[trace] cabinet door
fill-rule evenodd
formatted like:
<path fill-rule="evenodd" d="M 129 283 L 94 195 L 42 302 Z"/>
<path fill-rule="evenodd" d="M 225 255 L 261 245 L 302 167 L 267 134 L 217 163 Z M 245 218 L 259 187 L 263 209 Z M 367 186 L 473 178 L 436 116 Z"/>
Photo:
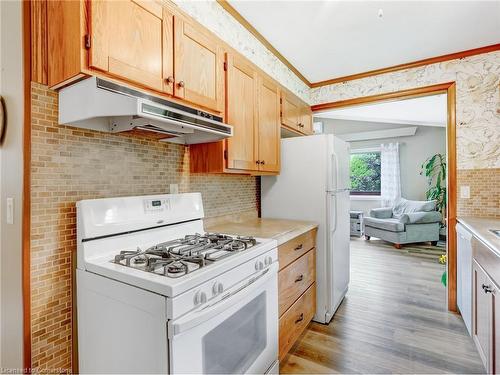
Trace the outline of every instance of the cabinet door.
<path fill-rule="evenodd" d="M 279 87 L 276 83 L 262 76 L 259 80 L 258 97 L 258 150 L 259 170 L 270 172 L 279 172 L 280 166 L 280 100 Z"/>
<path fill-rule="evenodd" d="M 474 294 L 473 299 L 473 338 L 479 353 L 481 359 L 486 369 L 489 369 L 491 326 L 491 318 L 490 314 L 491 310 L 491 294 L 485 292 L 483 286 L 487 286 L 489 283 L 489 278 L 479 265 L 473 260 L 473 290 Z"/>
<path fill-rule="evenodd" d="M 287 126 L 296 130 L 299 130 L 298 124 L 300 123 L 300 107 L 298 102 L 288 94 L 282 91 L 281 102 L 281 123 Z"/>
<path fill-rule="evenodd" d="M 257 170 L 258 166 L 256 163 L 256 133 L 257 111 L 257 73 L 251 64 L 240 57 L 228 53 L 227 58 L 227 122 L 234 127 L 234 135 L 227 140 L 227 168 L 249 170 Z"/>
<path fill-rule="evenodd" d="M 492 374 L 500 374 L 500 304 L 499 300 L 500 296 L 500 288 L 494 285 L 492 296 L 493 321 L 492 324 L 492 332 L 493 336 L 492 341 L 492 354 L 491 352 L 492 360 Z"/>
<path fill-rule="evenodd" d="M 313 123 L 312 112 L 308 106 L 303 106 L 302 111 L 302 115 L 300 123 L 300 131 L 306 134 L 313 134 Z"/>
<path fill-rule="evenodd" d="M 164 29 L 163 6 L 153 1 L 137 1 L 128 0 L 124 1 L 90 1 L 90 15 L 91 44 L 89 56 L 89 66 L 94 69 L 98 69 L 140 84 L 158 91 L 164 91 L 164 73 L 171 76 L 172 72 L 163 72 L 169 68 L 163 65 L 163 58 L 170 59 L 173 52 L 171 33 Z M 167 27 L 172 21 L 165 20 Z"/>
<path fill-rule="evenodd" d="M 174 59 L 175 85 L 174 94 L 175 96 L 215 111 L 221 112 L 223 109 L 223 87 L 224 83 L 223 50 L 215 38 L 207 31 L 186 21 L 181 18 L 176 16 L 174 22 L 174 39 L 175 47 Z"/>

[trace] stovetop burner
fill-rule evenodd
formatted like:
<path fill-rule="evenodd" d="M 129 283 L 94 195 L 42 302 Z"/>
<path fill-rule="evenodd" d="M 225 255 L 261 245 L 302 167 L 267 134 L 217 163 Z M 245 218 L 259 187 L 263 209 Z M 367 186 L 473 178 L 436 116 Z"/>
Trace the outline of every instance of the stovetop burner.
<path fill-rule="evenodd" d="M 116 255 L 112 262 L 133 268 L 173 278 L 180 277 L 215 262 L 239 252 L 244 251 L 258 244 L 255 238 L 247 236 L 231 236 L 218 233 L 206 233 L 203 235 L 199 234 L 191 235 L 187 235 L 183 238 L 168 241 L 152 246 L 144 251 L 139 248 L 135 251 L 125 250 Z"/>

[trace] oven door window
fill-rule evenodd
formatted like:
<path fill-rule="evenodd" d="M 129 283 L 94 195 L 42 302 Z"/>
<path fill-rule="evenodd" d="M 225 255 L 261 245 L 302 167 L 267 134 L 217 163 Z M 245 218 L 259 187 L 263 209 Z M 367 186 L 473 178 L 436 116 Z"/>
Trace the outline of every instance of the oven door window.
<path fill-rule="evenodd" d="M 243 373 L 248 369 L 265 349 L 267 345 L 266 308 L 266 293 L 263 292 L 219 325 L 207 333 L 202 339 L 203 363 L 203 373 L 209 373 L 228 374 Z"/>

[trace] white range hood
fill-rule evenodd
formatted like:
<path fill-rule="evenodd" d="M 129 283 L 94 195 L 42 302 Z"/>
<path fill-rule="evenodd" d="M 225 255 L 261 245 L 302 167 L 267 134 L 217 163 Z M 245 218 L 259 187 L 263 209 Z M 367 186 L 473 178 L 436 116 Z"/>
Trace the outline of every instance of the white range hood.
<path fill-rule="evenodd" d="M 59 90 L 59 123 L 77 127 L 107 132 L 149 132 L 154 133 L 155 137 L 163 141 L 184 144 L 190 144 L 214 142 L 229 137 L 233 135 L 233 127 L 224 123 L 221 117 L 157 97 L 95 77 L 91 77 Z"/>

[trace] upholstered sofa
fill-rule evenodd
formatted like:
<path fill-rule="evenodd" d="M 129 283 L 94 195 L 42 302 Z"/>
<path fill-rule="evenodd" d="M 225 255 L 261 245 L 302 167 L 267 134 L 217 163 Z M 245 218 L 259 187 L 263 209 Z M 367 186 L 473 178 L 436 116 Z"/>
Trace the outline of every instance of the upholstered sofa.
<path fill-rule="evenodd" d="M 372 237 L 376 237 L 394 244 L 396 248 L 401 248 L 402 244 L 422 242 L 430 242 L 435 246 L 439 238 L 439 230 L 442 217 L 440 213 L 436 210 L 436 201 L 412 201 L 401 198 L 393 207 L 381 208 L 372 209 L 369 214 L 363 221 L 365 238 L 368 240 Z"/>

